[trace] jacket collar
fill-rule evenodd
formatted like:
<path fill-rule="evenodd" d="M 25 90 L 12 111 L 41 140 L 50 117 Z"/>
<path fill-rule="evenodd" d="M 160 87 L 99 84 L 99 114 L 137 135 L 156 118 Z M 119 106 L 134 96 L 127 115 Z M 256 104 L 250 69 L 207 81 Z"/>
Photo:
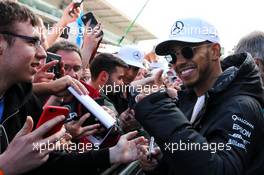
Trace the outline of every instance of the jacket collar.
<path fill-rule="evenodd" d="M 27 102 L 32 95 L 32 83 L 19 83 L 21 84 L 16 84 L 9 88 L 5 94 L 4 98 L 5 108 L 4 113 L 5 115 L 3 116 L 8 116 L 15 112 L 17 110 Z"/>

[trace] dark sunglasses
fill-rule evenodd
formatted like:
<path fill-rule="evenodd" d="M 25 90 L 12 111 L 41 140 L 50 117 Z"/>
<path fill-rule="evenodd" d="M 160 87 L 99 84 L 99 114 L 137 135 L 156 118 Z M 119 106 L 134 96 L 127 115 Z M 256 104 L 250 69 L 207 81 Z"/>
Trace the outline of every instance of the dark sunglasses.
<path fill-rule="evenodd" d="M 1 32 L 0 33 L 1 34 L 8 35 L 13 37 L 17 37 L 27 41 L 30 43 L 32 43 L 36 48 L 40 47 L 42 43 L 39 37 L 33 37 L 21 35 L 15 34 L 11 32 L 5 31 Z"/>
<path fill-rule="evenodd" d="M 193 58 L 195 54 L 195 50 L 198 48 L 199 48 L 212 45 L 212 43 L 207 43 L 209 44 L 204 44 L 196 46 L 190 47 L 192 46 L 185 46 L 180 49 L 180 52 L 174 53 L 176 52 L 172 51 L 171 52 L 169 55 L 171 56 L 171 60 L 170 63 L 175 64 L 177 59 L 177 55 L 181 54 L 184 58 L 188 59 L 192 59 Z"/>

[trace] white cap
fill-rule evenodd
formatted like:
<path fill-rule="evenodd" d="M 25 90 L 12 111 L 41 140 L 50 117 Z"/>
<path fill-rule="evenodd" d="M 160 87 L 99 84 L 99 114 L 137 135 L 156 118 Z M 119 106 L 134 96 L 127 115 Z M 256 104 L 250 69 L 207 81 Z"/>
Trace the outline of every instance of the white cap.
<path fill-rule="evenodd" d="M 119 51 L 117 55 L 127 64 L 131 66 L 133 66 L 141 68 L 145 68 L 143 64 L 144 56 L 144 52 L 137 47 L 135 46 L 128 45 L 123 47 L 119 50 Z"/>
<path fill-rule="evenodd" d="M 177 20 L 172 27 L 171 30 L 170 34 L 168 39 L 162 42 L 157 45 L 155 51 L 157 55 L 168 55 L 170 51 L 170 44 L 177 42 L 198 43 L 208 41 L 214 43 L 219 43 L 219 39 L 217 31 L 215 27 L 206 21 L 203 20 L 198 18 L 187 18 L 185 19 Z"/>

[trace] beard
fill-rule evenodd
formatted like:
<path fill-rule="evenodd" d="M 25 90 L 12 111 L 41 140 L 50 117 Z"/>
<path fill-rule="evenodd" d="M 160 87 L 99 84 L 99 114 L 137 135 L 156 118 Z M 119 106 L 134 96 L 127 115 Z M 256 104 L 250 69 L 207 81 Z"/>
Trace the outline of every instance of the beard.
<path fill-rule="evenodd" d="M 105 85 L 104 86 L 103 90 L 109 94 L 111 94 L 118 93 L 123 91 L 123 86 L 121 85 L 116 84 L 113 80 L 112 78 L 109 78 Z"/>
<path fill-rule="evenodd" d="M 210 75 L 212 71 L 212 69 L 209 62 L 211 60 L 209 59 L 210 57 L 209 51 L 207 51 L 205 56 L 205 60 L 207 57 L 207 64 L 203 66 L 203 68 L 197 71 L 200 71 L 198 72 L 199 76 L 198 79 L 190 83 L 186 84 L 184 84 L 185 87 L 190 88 L 194 88 L 199 86 L 203 86 L 202 85 L 206 80 L 208 77 L 208 75 Z"/>

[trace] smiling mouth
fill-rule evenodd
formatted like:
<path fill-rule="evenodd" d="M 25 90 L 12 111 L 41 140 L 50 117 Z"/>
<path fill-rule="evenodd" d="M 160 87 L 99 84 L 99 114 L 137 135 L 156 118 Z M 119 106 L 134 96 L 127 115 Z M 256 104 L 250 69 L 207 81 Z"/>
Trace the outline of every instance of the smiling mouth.
<path fill-rule="evenodd" d="M 182 68 L 179 72 L 180 75 L 184 75 L 188 74 L 194 70 L 196 68 L 193 66 L 190 67 L 189 65 L 188 67 Z"/>

